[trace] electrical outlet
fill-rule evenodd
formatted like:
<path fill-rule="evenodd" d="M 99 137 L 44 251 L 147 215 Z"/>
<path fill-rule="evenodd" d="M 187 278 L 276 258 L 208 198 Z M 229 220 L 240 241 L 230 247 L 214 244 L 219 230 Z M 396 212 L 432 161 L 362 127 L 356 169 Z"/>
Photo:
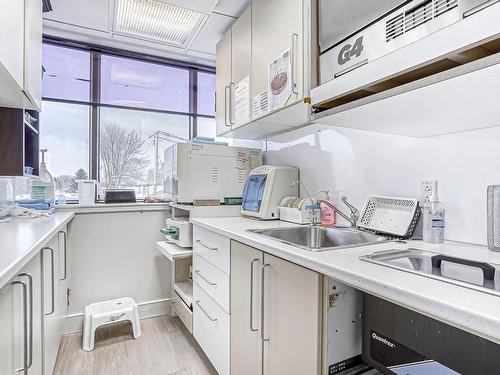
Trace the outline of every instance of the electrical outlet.
<path fill-rule="evenodd" d="M 419 199 L 421 206 L 424 206 L 430 202 L 430 199 L 432 195 L 437 195 L 438 181 L 436 180 L 423 180 L 425 181 L 421 181 L 420 188 L 420 194 Z"/>

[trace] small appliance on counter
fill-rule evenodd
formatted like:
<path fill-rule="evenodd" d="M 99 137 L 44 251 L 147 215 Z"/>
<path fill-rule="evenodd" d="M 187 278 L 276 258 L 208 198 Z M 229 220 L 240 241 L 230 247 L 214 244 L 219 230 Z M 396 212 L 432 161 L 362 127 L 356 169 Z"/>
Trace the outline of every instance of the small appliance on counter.
<path fill-rule="evenodd" d="M 294 167 L 264 165 L 257 168 L 253 169 L 248 177 L 243 190 L 243 196 L 241 212 L 242 215 L 253 217 L 263 220 L 271 220 L 280 218 L 279 207 L 283 198 L 298 195 L 298 187 L 294 184 L 298 179 L 298 169 Z"/>
<path fill-rule="evenodd" d="M 488 248 L 493 251 L 500 251 L 500 185 L 490 185 L 487 189 L 487 238 Z"/>
<path fill-rule="evenodd" d="M 77 182 L 78 186 L 78 190 L 79 204 L 84 205 L 90 205 L 95 204 L 98 198 L 99 185 L 98 181 L 94 180 L 78 180 Z"/>
<path fill-rule="evenodd" d="M 167 240 L 179 246 L 184 248 L 188 248 L 192 247 L 192 225 L 189 221 L 189 218 L 170 218 L 166 220 L 166 228 L 163 228 L 160 230 Z"/>
<path fill-rule="evenodd" d="M 106 189 L 105 194 L 104 203 L 136 203 L 136 197 L 134 189 Z"/>

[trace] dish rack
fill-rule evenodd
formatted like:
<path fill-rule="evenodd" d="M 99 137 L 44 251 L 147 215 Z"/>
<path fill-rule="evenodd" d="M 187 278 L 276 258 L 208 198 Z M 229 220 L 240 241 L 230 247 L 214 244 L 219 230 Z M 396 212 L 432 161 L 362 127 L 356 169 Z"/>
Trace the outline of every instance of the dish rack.
<path fill-rule="evenodd" d="M 417 225 L 421 210 L 417 199 L 392 197 L 372 195 L 367 200 L 360 216 L 358 227 L 381 234 L 386 234 L 400 238 L 408 238 L 412 236 Z"/>

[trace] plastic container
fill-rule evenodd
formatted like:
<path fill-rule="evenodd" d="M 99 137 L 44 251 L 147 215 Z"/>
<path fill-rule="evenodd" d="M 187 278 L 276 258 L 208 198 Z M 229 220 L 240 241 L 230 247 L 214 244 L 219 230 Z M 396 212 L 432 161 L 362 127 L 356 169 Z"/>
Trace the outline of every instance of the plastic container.
<path fill-rule="evenodd" d="M 52 176 L 48 170 L 44 159 L 44 155 L 47 150 L 42 148 L 41 152 L 42 156 L 42 160 L 40 165 L 39 178 L 32 181 L 31 188 L 31 199 L 35 199 L 50 200 L 55 201 L 55 185 Z"/>
<path fill-rule="evenodd" d="M 14 203 L 14 198 L 13 179 L 9 177 L 0 177 L 0 209 L 1 209 Z"/>
<path fill-rule="evenodd" d="M 430 199 L 430 203 L 423 209 L 423 239 L 425 242 L 438 244 L 444 242 L 445 220 L 445 209 L 443 204 L 438 201 L 437 195 L 433 195 Z"/>
<path fill-rule="evenodd" d="M 336 215 L 334 210 L 330 207 L 324 203 L 320 202 L 320 216 L 321 226 L 326 227 L 330 227 L 334 225 L 336 221 Z M 325 190 L 326 191 L 320 191 L 319 193 L 325 195 L 322 197 L 320 197 L 320 199 L 325 200 L 331 203 L 332 203 L 329 191 Z"/>

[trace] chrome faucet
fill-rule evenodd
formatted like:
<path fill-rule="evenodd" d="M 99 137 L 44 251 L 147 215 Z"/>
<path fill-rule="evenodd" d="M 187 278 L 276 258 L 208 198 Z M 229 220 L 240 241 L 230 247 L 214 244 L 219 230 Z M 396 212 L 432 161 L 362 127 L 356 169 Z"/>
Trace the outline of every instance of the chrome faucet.
<path fill-rule="evenodd" d="M 346 214 L 336 207 L 330 202 L 325 200 L 318 200 L 318 203 L 323 203 L 332 209 L 338 214 L 351 224 L 352 228 L 357 228 L 357 223 L 359 219 L 359 210 L 347 201 L 347 199 L 345 196 L 341 198 L 341 200 L 350 210 L 350 215 Z"/>
<path fill-rule="evenodd" d="M 320 221 L 319 201 L 313 198 L 308 191 L 305 185 L 302 181 L 298 180 L 291 184 L 292 187 L 299 185 L 303 188 L 307 196 L 311 202 L 312 207 L 311 212 L 311 218 L 310 220 L 312 225 L 317 225 L 321 222 Z M 316 209 L 315 206 L 319 206 Z"/>

